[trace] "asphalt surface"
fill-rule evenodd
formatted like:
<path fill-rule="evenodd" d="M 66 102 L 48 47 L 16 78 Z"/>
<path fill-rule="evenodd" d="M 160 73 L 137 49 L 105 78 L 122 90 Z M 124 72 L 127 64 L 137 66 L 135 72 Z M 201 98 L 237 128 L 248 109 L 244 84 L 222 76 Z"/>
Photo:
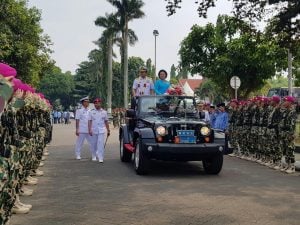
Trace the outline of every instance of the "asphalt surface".
<path fill-rule="evenodd" d="M 79 161 L 74 159 L 74 150 L 75 136 L 73 123 L 69 125 L 55 125 L 52 144 L 48 147 L 50 154 L 45 162 L 45 166 L 40 168 L 46 174 L 39 179 L 38 185 L 33 186 L 34 194 L 30 197 L 21 197 L 22 203 L 29 203 L 34 206 L 28 215 L 13 215 L 10 225 L 145 225 L 153 225 L 170 224 L 174 225 L 227 224 L 270 224 L 275 225 L 300 224 L 300 172 L 290 175 L 275 171 L 259 164 L 231 157 L 226 156 L 222 172 L 218 176 L 204 174 L 201 162 L 178 163 L 152 162 L 152 172 L 146 176 L 139 176 L 135 174 L 132 164 L 120 162 L 119 157 L 118 130 L 114 128 L 106 146 L 106 156 L 103 164 L 91 161 L 87 144 L 83 150 L 83 159 Z"/>

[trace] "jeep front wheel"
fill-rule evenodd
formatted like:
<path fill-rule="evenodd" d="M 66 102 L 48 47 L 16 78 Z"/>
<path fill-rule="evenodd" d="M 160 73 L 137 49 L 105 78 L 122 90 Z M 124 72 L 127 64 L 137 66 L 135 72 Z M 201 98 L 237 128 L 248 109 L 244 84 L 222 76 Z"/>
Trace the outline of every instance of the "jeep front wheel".
<path fill-rule="evenodd" d="M 221 171 L 223 163 L 223 154 L 219 154 L 209 159 L 207 159 L 203 160 L 203 165 L 204 169 L 207 174 L 217 174 Z"/>
<path fill-rule="evenodd" d="M 136 146 L 134 156 L 134 167 L 137 174 L 140 175 L 147 174 L 149 169 L 149 159 L 146 157 L 144 152 L 142 148 L 142 144 L 140 139 L 138 138 L 136 141 Z"/>
<path fill-rule="evenodd" d="M 123 136 L 121 136 L 120 139 L 120 158 L 122 162 L 129 162 L 131 161 L 132 153 L 128 151 L 125 149 L 124 148 L 124 143 Z"/>

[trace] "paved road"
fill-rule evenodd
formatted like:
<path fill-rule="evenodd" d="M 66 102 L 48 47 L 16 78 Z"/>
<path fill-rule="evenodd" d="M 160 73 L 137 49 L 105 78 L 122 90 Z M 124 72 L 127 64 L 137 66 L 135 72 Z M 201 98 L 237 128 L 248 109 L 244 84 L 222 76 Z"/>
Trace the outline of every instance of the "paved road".
<path fill-rule="evenodd" d="M 284 174 L 254 163 L 235 158 L 226 157 L 222 172 L 217 176 L 211 176 L 204 174 L 201 163 L 166 163 L 156 162 L 151 165 L 155 168 L 149 176 L 136 176 L 131 164 L 124 164 L 119 161 L 117 130 L 113 130 L 112 135 L 108 140 L 105 162 L 102 164 L 90 161 L 87 144 L 84 149 L 84 159 L 80 161 L 74 160 L 73 145 L 75 140 L 74 123 L 70 125 L 55 125 L 54 130 L 54 136 L 52 144 L 49 148 L 50 154 L 42 169 L 46 174 L 39 179 L 39 184 L 34 187 L 34 195 L 30 197 L 22 197 L 22 202 L 33 204 L 33 208 L 28 215 L 13 215 L 11 225 L 160 225 L 169 224 L 173 225 L 228 224 L 262 224 L 267 225 L 300 224 L 300 178 L 299 173 L 291 175 Z"/>

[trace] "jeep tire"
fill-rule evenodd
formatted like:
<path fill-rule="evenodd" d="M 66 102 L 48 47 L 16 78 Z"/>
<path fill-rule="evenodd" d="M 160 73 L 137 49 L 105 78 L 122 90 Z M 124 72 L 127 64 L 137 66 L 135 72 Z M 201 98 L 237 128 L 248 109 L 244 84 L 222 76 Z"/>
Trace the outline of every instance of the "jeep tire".
<path fill-rule="evenodd" d="M 132 153 L 128 151 L 124 148 L 124 143 L 123 134 L 120 138 L 120 160 L 123 162 L 130 162 L 132 157 Z"/>
<path fill-rule="evenodd" d="M 149 169 L 149 159 L 146 157 L 144 152 L 142 148 L 142 143 L 139 137 L 136 141 L 136 146 L 134 156 L 134 168 L 137 174 L 139 175 L 143 175 L 148 173 Z"/>
<path fill-rule="evenodd" d="M 203 165 L 204 169 L 207 174 L 217 174 L 221 171 L 223 164 L 223 154 L 218 154 L 213 157 L 212 158 L 203 160 Z"/>

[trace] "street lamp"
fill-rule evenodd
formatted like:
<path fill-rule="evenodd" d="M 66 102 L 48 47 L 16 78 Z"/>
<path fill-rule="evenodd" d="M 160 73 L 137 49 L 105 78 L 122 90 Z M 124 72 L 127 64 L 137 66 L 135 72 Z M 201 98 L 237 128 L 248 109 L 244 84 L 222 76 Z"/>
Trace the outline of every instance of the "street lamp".
<path fill-rule="evenodd" d="M 155 39 L 155 53 L 154 68 L 154 82 L 156 79 L 156 38 L 159 34 L 158 30 L 153 30 L 153 34 Z"/>

